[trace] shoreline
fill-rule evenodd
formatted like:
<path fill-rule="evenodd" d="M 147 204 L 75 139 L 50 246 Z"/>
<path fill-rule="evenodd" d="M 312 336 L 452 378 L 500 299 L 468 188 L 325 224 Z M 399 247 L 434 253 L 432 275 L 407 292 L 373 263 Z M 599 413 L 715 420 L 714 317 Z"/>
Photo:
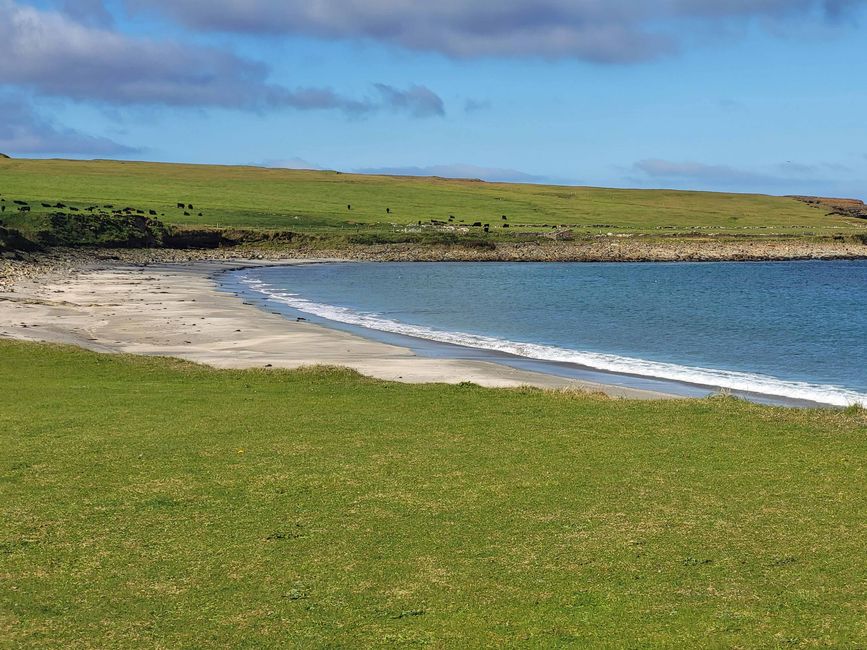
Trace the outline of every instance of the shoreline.
<path fill-rule="evenodd" d="M 554 360 L 525 356 L 501 349 L 490 349 L 462 342 L 448 341 L 387 329 L 380 329 L 329 317 L 315 310 L 309 311 L 273 298 L 270 294 L 249 288 L 243 280 L 245 272 L 263 266 L 246 264 L 215 273 L 214 280 L 223 291 L 256 305 L 260 310 L 281 314 L 291 321 L 299 317 L 314 324 L 360 336 L 369 340 L 410 349 L 419 356 L 426 357 L 487 361 L 517 369 L 607 386 L 614 386 L 666 394 L 682 398 L 704 398 L 719 394 L 725 394 L 759 404 L 800 408 L 839 408 L 839 405 L 803 397 L 788 396 L 784 393 L 758 392 L 745 388 L 726 387 L 708 382 L 632 372 L 624 369 L 606 369 L 573 361 Z M 342 260 L 320 260 L 301 264 L 358 264 L 358 262 Z"/>
<path fill-rule="evenodd" d="M 603 237 L 587 240 L 535 242 L 491 242 L 491 246 L 398 244 L 349 245 L 335 249 L 323 249 L 245 245 L 236 247 L 205 249 L 137 248 L 55 248 L 37 252 L 0 251 L 0 291 L 12 289 L 18 281 L 61 270 L 67 272 L 119 263 L 138 264 L 180 263 L 198 261 L 281 261 L 327 259 L 354 261 L 406 262 L 485 261 L 516 262 L 707 262 L 829 260 L 848 260 L 867 259 L 867 234 L 864 241 L 793 238 L 763 239 L 759 237 L 745 239 L 729 238 L 683 238 Z"/>
<path fill-rule="evenodd" d="M 0 338 L 70 344 L 99 352 L 175 357 L 219 368 L 296 368 L 314 365 L 345 366 L 373 378 L 410 383 L 451 383 L 470 382 L 488 387 L 566 389 L 632 399 L 678 399 L 678 395 L 560 377 L 485 361 L 423 357 L 402 346 L 391 345 L 308 322 L 291 322 L 282 315 L 265 311 L 220 289 L 214 276 L 224 271 L 264 265 L 337 261 L 323 257 L 315 260 L 234 260 L 136 265 L 123 264 L 112 260 L 92 261 L 90 268 L 69 269 L 18 280 L 12 291 L 0 290 Z"/>

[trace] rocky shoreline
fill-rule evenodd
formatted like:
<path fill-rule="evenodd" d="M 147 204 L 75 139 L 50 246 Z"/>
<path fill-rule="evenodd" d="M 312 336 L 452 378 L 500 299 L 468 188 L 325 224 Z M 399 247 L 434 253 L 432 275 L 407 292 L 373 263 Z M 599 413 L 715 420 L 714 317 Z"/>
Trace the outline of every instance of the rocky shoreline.
<path fill-rule="evenodd" d="M 254 247 L 246 246 L 212 249 L 172 249 L 150 248 L 122 249 L 92 248 L 56 248 L 36 253 L 5 253 L 0 259 L 0 291 L 8 291 L 19 281 L 44 275 L 63 274 L 79 270 L 103 268 L 120 265 L 141 265 L 209 260 L 265 260 L 325 258 L 366 261 L 415 261 L 424 262 L 447 261 L 595 262 L 700 261 L 774 261 L 816 259 L 867 259 L 867 243 L 855 240 L 758 240 L 731 241 L 705 240 L 647 241 L 605 238 L 593 241 L 496 243 L 490 247 L 404 244 L 353 246 L 332 250 L 309 249 L 294 247 Z"/>

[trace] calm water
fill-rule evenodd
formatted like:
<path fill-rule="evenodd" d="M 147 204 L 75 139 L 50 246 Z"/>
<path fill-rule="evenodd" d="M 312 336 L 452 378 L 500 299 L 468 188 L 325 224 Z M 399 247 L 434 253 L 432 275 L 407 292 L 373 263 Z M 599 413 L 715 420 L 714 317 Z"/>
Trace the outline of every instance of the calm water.
<path fill-rule="evenodd" d="M 600 370 L 722 387 L 767 395 L 841 405 L 867 402 L 867 261 L 813 261 L 776 263 L 615 264 L 435 263 L 337 264 L 251 269 L 236 273 L 235 283 L 265 299 L 329 320 L 382 331 L 512 354 L 539 360 L 569 363 Z"/>

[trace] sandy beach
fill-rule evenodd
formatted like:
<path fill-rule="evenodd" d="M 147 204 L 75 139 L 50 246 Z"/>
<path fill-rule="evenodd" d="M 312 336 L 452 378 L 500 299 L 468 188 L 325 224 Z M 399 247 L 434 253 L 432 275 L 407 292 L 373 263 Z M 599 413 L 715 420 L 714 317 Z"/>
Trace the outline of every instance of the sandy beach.
<path fill-rule="evenodd" d="M 218 289 L 214 276 L 223 270 L 269 263 L 294 263 L 283 259 L 278 262 L 205 261 L 144 266 L 116 265 L 58 273 L 17 283 L 13 290 L 0 293 L 0 337 L 70 344 L 100 352 L 171 356 L 220 368 L 293 368 L 322 364 L 349 367 L 365 375 L 386 380 L 416 383 L 440 382 L 445 383 L 471 382 L 490 387 L 530 386 L 603 392 L 609 396 L 636 399 L 654 399 L 675 397 L 667 394 L 521 371 L 493 362 L 420 357 L 407 348 L 386 344 L 307 322 L 297 322 L 262 310 Z"/>

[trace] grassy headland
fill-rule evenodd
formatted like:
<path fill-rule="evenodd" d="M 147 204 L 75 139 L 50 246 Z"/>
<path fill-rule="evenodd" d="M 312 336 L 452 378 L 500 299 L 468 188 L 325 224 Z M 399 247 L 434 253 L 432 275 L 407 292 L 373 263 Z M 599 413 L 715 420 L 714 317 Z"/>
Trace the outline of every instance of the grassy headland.
<path fill-rule="evenodd" d="M 867 422 L 862 411 L 808 411 L 763 407 L 729 399 L 662 402 L 633 402 L 530 390 L 487 390 L 472 386 L 400 385 L 365 379 L 345 371 L 216 371 L 172 360 L 98 355 L 68 348 L 0 341 L 0 510 L 0 636 L 13 647 L 351 647 L 405 644 L 465 647 L 502 645 L 628 647 L 861 647 L 867 642 L 863 596 L 867 579 L 863 557 L 867 511 Z"/>
<path fill-rule="evenodd" d="M 551 237 L 570 240 L 643 238 L 647 241 L 703 238 L 714 241 L 743 240 L 862 238 L 867 234 L 867 221 L 856 216 L 829 213 L 827 207 L 786 197 L 659 190 L 620 190 L 596 188 L 508 184 L 434 178 L 367 176 L 333 172 L 131 162 L 0 159 L 0 190 L 6 209 L 0 220 L 32 240 L 58 245 L 117 243 L 118 232 L 128 232 L 131 245 L 212 245 L 263 241 L 281 247 L 335 248 L 393 243 L 495 245 L 503 243 L 546 241 Z M 183 235 L 170 243 L 164 228 Z M 206 235 L 216 229 L 224 232 L 223 240 Z"/>

